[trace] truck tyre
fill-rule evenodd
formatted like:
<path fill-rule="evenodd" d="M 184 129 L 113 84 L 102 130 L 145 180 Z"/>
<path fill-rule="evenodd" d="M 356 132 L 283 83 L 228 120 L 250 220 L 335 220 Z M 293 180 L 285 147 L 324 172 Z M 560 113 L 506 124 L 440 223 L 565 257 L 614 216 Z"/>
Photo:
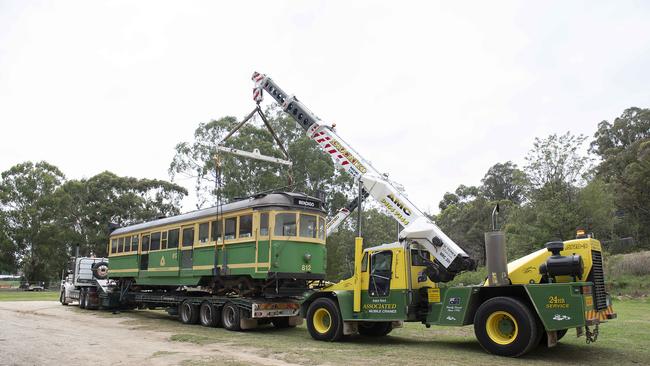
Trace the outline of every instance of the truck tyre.
<path fill-rule="evenodd" d="M 79 308 L 84 309 L 85 309 L 86 305 L 85 299 L 86 297 L 85 290 L 86 290 L 85 288 L 81 288 L 79 294 Z"/>
<path fill-rule="evenodd" d="M 307 314 L 307 326 L 310 334 L 315 340 L 332 341 L 337 341 L 341 339 L 343 335 L 343 321 L 337 302 L 329 298 L 320 298 L 316 300 L 309 306 Z"/>
<path fill-rule="evenodd" d="M 66 305 L 66 307 L 69 303 L 66 300 L 65 294 L 65 290 L 62 290 L 60 296 L 60 301 L 62 305 Z"/>
<path fill-rule="evenodd" d="M 234 304 L 229 302 L 224 305 L 221 311 L 222 319 L 222 323 L 224 328 L 231 331 L 237 331 L 241 330 L 241 326 L 240 322 L 241 318 L 241 313 L 239 308 Z"/>
<path fill-rule="evenodd" d="M 385 336 L 391 332 L 393 328 L 391 322 L 358 322 L 358 330 L 361 335 L 371 337 L 380 337 Z"/>
<path fill-rule="evenodd" d="M 98 262 L 93 264 L 92 263 L 91 269 L 95 278 L 102 280 L 107 278 L 108 276 L 108 263 L 104 262 Z"/>
<path fill-rule="evenodd" d="M 179 313 L 181 322 L 185 324 L 196 324 L 199 319 L 199 312 L 198 306 L 191 304 L 191 302 L 185 299 L 179 306 Z"/>
<path fill-rule="evenodd" d="M 296 326 L 295 325 L 291 325 L 290 321 L 290 317 L 277 317 L 272 319 L 273 326 L 278 329 L 292 328 Z"/>
<path fill-rule="evenodd" d="M 478 309 L 474 318 L 474 328 L 476 337 L 481 345 L 487 352 L 501 356 L 518 357 L 528 352 L 539 343 L 542 334 L 535 315 L 528 306 L 519 300 L 511 297 L 495 297 L 484 302 Z"/>
<path fill-rule="evenodd" d="M 211 327 L 215 327 L 219 326 L 220 321 L 221 321 L 219 313 L 213 305 L 207 301 L 205 301 L 200 305 L 199 314 L 200 314 L 199 318 L 201 326 Z"/>

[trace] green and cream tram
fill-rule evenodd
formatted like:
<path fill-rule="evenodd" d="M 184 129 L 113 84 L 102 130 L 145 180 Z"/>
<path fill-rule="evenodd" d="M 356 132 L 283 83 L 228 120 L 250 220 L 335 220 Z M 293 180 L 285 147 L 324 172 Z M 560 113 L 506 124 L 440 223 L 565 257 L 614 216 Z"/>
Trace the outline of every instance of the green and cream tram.
<path fill-rule="evenodd" d="M 322 202 L 316 198 L 296 193 L 284 192 L 261 195 L 223 205 L 116 229 L 111 233 L 109 243 L 110 277 L 140 288 L 175 288 L 181 286 L 200 286 L 216 294 L 232 293 L 277 295 L 298 294 L 308 288 L 310 282 L 324 279 L 326 258 L 325 235 L 326 220 Z"/>

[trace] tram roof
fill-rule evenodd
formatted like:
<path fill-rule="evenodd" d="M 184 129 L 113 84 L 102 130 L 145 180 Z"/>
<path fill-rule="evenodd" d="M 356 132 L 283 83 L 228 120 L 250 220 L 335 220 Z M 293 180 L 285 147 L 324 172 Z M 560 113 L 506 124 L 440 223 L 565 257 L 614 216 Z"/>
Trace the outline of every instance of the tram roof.
<path fill-rule="evenodd" d="M 197 220 L 208 217 L 216 217 L 218 213 L 221 215 L 249 208 L 276 207 L 305 209 L 324 213 L 323 204 L 320 199 L 303 194 L 291 192 L 279 192 L 260 195 L 209 208 L 197 210 L 177 215 L 119 228 L 112 232 L 111 236 L 119 235 L 178 223 Z"/>

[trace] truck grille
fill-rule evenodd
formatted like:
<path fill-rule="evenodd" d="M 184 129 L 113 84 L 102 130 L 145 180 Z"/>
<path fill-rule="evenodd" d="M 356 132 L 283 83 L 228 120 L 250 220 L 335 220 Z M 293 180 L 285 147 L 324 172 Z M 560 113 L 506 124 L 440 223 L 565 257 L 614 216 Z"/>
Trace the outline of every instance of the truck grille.
<path fill-rule="evenodd" d="M 592 269 L 588 279 L 589 281 L 593 282 L 594 286 L 594 305 L 596 310 L 602 310 L 607 308 L 607 304 L 606 295 L 604 275 L 602 257 L 602 253 L 599 251 L 592 251 Z"/>

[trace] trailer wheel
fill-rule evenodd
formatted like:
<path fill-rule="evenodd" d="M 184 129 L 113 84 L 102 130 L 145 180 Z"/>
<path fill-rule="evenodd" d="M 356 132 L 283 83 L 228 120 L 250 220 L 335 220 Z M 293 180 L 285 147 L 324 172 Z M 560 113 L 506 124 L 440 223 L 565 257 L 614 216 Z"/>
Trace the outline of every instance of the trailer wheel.
<path fill-rule="evenodd" d="M 191 304 L 191 302 L 185 299 L 179 306 L 179 313 L 181 322 L 185 324 L 197 324 L 199 317 L 198 306 Z"/>
<path fill-rule="evenodd" d="M 320 298 L 316 300 L 309 306 L 307 314 L 307 326 L 310 334 L 315 340 L 332 341 L 337 341 L 341 339 L 343 335 L 343 320 L 337 303 L 331 299 L 327 298 Z"/>
<path fill-rule="evenodd" d="M 224 305 L 221 311 L 222 319 L 222 323 L 224 328 L 231 331 L 237 331 L 241 330 L 241 326 L 240 322 L 241 318 L 241 314 L 239 308 L 234 304 L 229 302 Z"/>
<path fill-rule="evenodd" d="M 218 327 L 221 320 L 219 313 L 213 305 L 207 301 L 204 301 L 200 306 L 199 314 L 201 315 L 199 317 L 201 325 L 208 327 Z"/>
<path fill-rule="evenodd" d="M 364 322 L 358 322 L 358 330 L 361 335 L 371 337 L 380 337 L 385 336 L 391 332 L 393 328 L 391 322 Z"/>
<path fill-rule="evenodd" d="M 490 353 L 503 356 L 518 357 L 528 352 L 539 343 L 541 336 L 541 330 L 538 326 L 535 314 L 522 301 L 509 297 L 496 297 L 488 300 L 479 307 L 474 317 L 474 328 L 476 337 L 483 348 Z"/>

